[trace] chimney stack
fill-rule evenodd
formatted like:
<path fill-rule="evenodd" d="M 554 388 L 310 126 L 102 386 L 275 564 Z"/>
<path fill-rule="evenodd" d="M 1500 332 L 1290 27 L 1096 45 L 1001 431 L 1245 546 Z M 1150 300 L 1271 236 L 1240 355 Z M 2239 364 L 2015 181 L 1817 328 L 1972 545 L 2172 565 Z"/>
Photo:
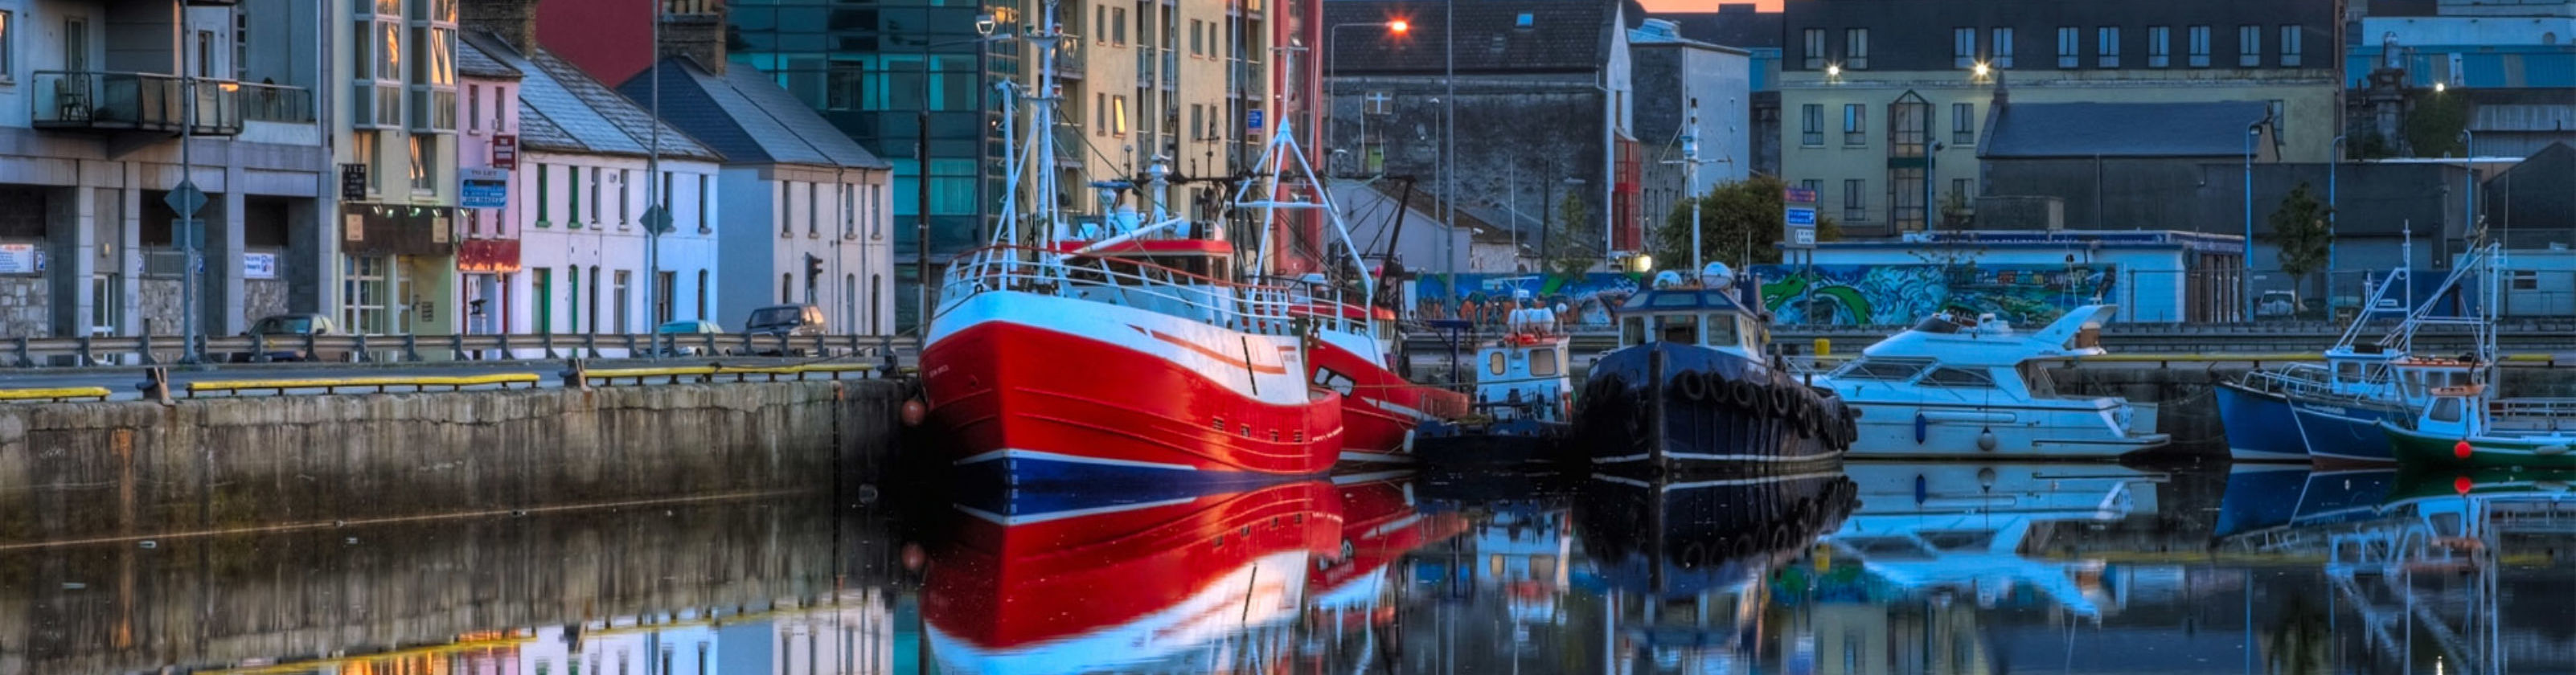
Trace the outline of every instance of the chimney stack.
<path fill-rule="evenodd" d="M 465 29 L 489 33 L 523 55 L 533 55 L 538 44 L 537 27 L 537 7 L 539 0 L 466 0 L 458 7 L 460 26 Z"/>
<path fill-rule="evenodd" d="M 727 24 L 723 0 L 655 0 L 661 11 L 660 51 L 662 57 L 681 56 L 688 57 L 713 74 L 722 75 L 725 71 L 727 59 Z"/>

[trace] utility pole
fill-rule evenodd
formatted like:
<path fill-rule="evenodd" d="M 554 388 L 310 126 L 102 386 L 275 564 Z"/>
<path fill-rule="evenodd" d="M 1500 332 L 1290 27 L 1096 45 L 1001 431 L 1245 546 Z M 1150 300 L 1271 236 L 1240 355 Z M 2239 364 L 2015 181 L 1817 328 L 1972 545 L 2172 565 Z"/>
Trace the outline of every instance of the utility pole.
<path fill-rule="evenodd" d="M 659 162 L 660 150 L 659 67 L 660 61 L 659 38 L 667 6 L 657 1 L 653 6 L 648 55 L 651 64 L 648 75 L 650 118 L 647 179 L 648 207 L 645 213 L 647 273 L 644 296 L 650 328 L 646 329 L 652 340 L 652 355 L 660 356 L 661 337 L 658 328 L 660 322 L 666 320 L 658 314 L 662 276 L 659 263 L 659 241 L 670 220 Z M 620 329 L 632 330 L 631 325 Z"/>
<path fill-rule="evenodd" d="M 180 125 L 181 165 L 181 181 L 165 198 L 179 219 L 179 237 L 183 254 L 182 277 L 183 285 L 182 364 L 199 363 L 198 335 L 202 300 L 199 287 L 200 250 L 202 243 L 201 222 L 196 216 L 206 201 L 204 194 L 193 182 L 193 128 L 197 122 L 197 77 L 189 64 L 187 44 L 191 33 L 184 3 L 174 2 L 181 46 L 179 60 L 183 102 L 183 118 Z"/>

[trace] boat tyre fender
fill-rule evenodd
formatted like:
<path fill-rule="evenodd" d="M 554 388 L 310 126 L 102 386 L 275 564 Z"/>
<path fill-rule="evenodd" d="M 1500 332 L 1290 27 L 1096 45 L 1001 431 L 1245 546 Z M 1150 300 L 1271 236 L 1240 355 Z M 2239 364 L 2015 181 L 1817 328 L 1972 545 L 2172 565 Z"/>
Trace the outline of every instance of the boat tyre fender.
<path fill-rule="evenodd" d="M 1757 410 L 1758 389 L 1751 382 L 1740 380 L 1727 380 L 1729 396 L 1735 406 L 1749 413 Z"/>
<path fill-rule="evenodd" d="M 1792 399 L 1787 415 L 1788 427 L 1794 433 L 1803 438 L 1814 438 L 1811 410 L 1806 402 L 1802 400 Z"/>
<path fill-rule="evenodd" d="M 1771 389 L 1769 400 L 1769 414 L 1779 416 L 1787 414 L 1794 399 L 1794 393 L 1789 387 L 1774 385 Z"/>
<path fill-rule="evenodd" d="M 1696 371 L 1685 371 L 1675 375 L 1675 382 L 1676 388 L 1684 399 L 1694 402 L 1701 402 L 1707 399 L 1709 392 L 1707 388 L 1708 381 L 1704 373 Z"/>

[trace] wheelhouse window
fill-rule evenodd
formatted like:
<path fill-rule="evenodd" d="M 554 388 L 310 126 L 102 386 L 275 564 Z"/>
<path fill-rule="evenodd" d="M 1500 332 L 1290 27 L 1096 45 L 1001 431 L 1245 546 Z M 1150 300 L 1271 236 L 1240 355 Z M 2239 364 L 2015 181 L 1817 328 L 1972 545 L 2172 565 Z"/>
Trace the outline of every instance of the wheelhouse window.
<path fill-rule="evenodd" d="M 1621 346 L 1633 346 L 1645 343 L 1647 336 L 1646 325 L 1644 317 L 1633 316 L 1621 318 Z"/>
<path fill-rule="evenodd" d="M 1922 386 L 1961 388 L 1994 388 L 1994 381 L 1988 373 L 1976 370 L 1943 367 L 1934 369 L 1925 375 L 1920 382 Z"/>
<path fill-rule="evenodd" d="M 1507 357 L 1504 352 L 1498 351 L 1489 355 L 1487 370 L 1491 375 L 1504 375 L 1507 371 Z"/>
<path fill-rule="evenodd" d="M 1741 337 L 1738 323 L 1735 316 L 1728 314 L 1712 313 L 1705 315 L 1704 345 L 1715 347 L 1741 346 Z"/>
<path fill-rule="evenodd" d="M 1556 352 L 1548 349 L 1542 349 L 1529 352 L 1529 375 L 1536 377 L 1547 377 L 1557 375 L 1559 371 L 1559 360 Z"/>
<path fill-rule="evenodd" d="M 1687 314 L 1657 315 L 1656 333 L 1658 341 L 1678 342 L 1686 344 L 1699 343 L 1700 321 L 1697 315 Z"/>
<path fill-rule="evenodd" d="M 2459 422 L 2463 415 L 2463 408 L 2462 399 L 2454 397 L 2444 397 L 2435 401 L 2430 412 L 2431 420 L 2442 422 Z"/>

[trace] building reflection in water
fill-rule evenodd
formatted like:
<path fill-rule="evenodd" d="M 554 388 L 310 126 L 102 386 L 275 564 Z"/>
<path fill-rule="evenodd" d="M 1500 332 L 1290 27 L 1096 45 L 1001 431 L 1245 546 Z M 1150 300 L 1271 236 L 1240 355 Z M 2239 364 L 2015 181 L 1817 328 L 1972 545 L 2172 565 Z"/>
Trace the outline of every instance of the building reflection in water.
<path fill-rule="evenodd" d="M 87 672 L 573 675 L 1036 673 L 1651 673 L 1956 674 L 2012 672 L 2349 674 L 2546 672 L 2576 670 L 2575 476 L 2525 472 L 2420 474 L 2262 467 L 2165 471 L 2089 464 L 1850 464 L 1839 472 L 1718 481 L 1644 482 L 1609 477 L 1516 483 L 1507 498 L 1424 497 L 1425 484 L 1404 473 L 1358 475 L 1153 499 L 1058 494 L 952 495 L 902 509 L 844 513 L 816 503 L 759 502 L 166 542 L 159 545 L 0 551 L 0 674 Z"/>

